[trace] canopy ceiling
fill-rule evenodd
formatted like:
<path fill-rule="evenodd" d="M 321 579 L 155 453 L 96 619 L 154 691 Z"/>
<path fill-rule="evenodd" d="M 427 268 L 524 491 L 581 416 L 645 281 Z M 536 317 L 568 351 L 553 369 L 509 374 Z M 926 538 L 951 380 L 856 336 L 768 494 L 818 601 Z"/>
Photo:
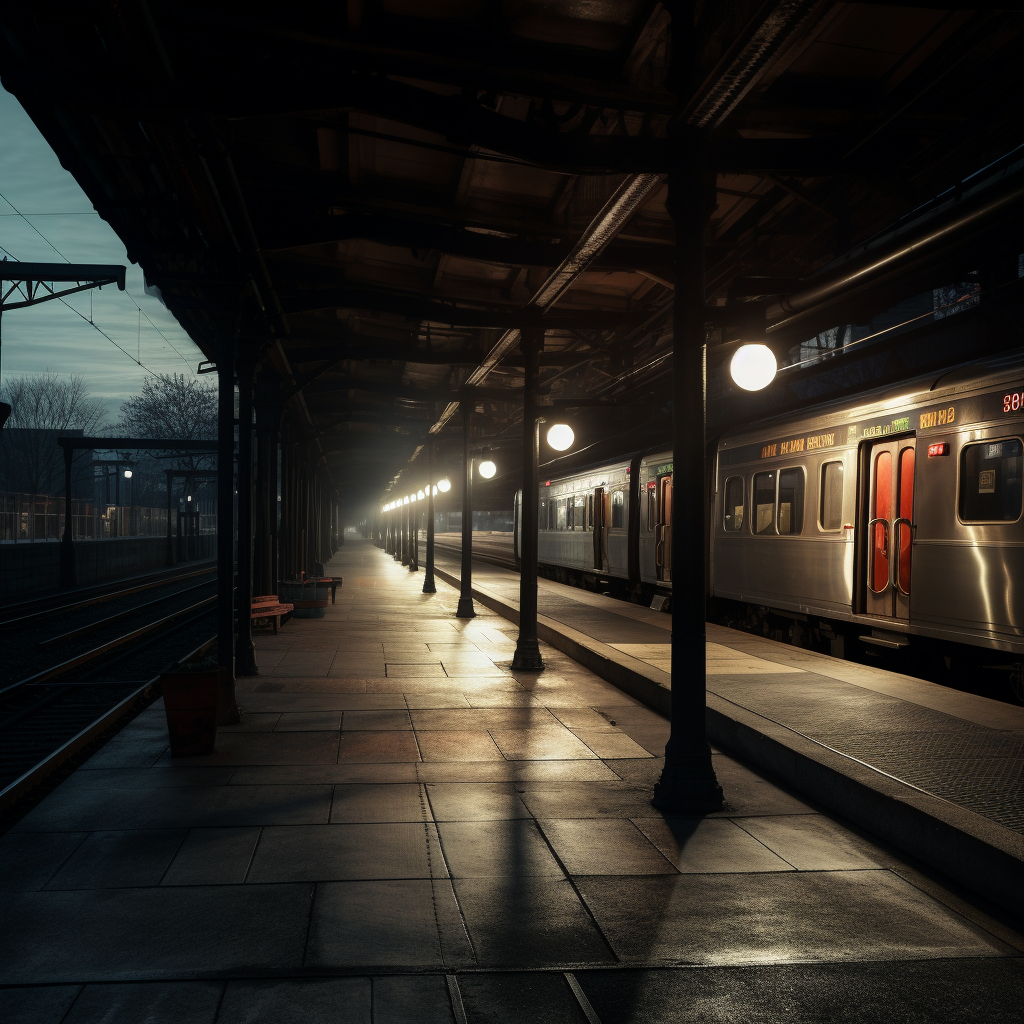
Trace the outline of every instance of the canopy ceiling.
<path fill-rule="evenodd" d="M 317 438 L 336 482 L 359 483 L 360 497 L 376 500 L 433 430 L 441 438 L 468 381 L 487 435 L 513 437 L 521 412 L 516 345 L 520 328 L 545 328 L 544 389 L 556 398 L 611 396 L 626 410 L 649 408 L 670 369 L 673 229 L 666 207 L 665 176 L 684 143 L 683 124 L 705 130 L 718 193 L 706 248 L 708 317 L 723 340 L 743 329 L 744 300 L 772 298 L 1021 142 L 1021 4 L 968 10 L 941 3 L 746 2 L 679 4 L 618 0 L 353 0 L 343 3 L 225 4 L 99 1 L 9 9 L 0 20 L 0 74 L 189 333 L 211 359 L 220 333 L 237 331 L 243 351 L 259 358 L 304 429 Z M 613 433 L 623 419 L 592 412 L 593 430 Z"/>

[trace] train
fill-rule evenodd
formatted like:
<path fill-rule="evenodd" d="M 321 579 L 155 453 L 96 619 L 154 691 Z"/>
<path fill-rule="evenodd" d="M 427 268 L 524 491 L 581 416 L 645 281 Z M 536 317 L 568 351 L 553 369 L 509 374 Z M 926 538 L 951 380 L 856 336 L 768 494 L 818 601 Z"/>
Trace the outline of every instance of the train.
<path fill-rule="evenodd" d="M 742 426 L 717 437 L 709 482 L 709 598 L 736 625 L 843 657 L 851 643 L 876 651 L 900 651 L 925 642 L 947 662 L 971 649 L 1010 672 L 1019 688 L 1024 660 L 1024 519 L 1022 515 L 1022 468 L 1024 448 L 1024 353 L 979 361 L 891 387 Z M 539 562 L 544 575 L 644 601 L 670 596 L 674 465 L 670 446 L 541 481 L 539 497 Z M 514 555 L 519 556 L 522 492 L 515 497 Z"/>

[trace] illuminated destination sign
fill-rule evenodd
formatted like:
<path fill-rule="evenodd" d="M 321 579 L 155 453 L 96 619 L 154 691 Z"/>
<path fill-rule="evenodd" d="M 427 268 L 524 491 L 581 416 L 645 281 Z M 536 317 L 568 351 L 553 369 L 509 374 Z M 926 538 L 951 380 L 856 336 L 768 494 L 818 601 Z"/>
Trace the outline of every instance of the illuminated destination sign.
<path fill-rule="evenodd" d="M 910 429 L 910 416 L 895 418 L 888 423 L 872 424 L 864 427 L 861 431 L 861 438 L 867 438 L 885 436 L 890 434 L 899 433 Z"/>
<path fill-rule="evenodd" d="M 919 429 L 926 429 L 947 424 L 951 424 L 955 422 L 955 406 L 949 406 L 942 408 L 921 412 L 919 415 Z"/>
<path fill-rule="evenodd" d="M 761 449 L 761 459 L 798 453 L 832 447 L 836 442 L 836 431 L 809 435 L 763 445 Z"/>

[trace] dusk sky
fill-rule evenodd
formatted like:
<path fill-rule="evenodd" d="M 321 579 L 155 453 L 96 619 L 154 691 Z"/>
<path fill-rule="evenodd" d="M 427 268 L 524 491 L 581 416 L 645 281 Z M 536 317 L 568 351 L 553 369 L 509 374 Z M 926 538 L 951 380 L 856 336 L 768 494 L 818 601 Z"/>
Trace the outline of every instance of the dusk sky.
<path fill-rule="evenodd" d="M 63 301 L 94 321 L 127 355 L 59 300 L 8 312 L 1 319 L 0 375 L 5 382 L 11 375 L 47 372 L 84 375 L 92 397 L 103 399 L 109 423 L 115 421 L 122 401 L 139 390 L 148 373 L 136 360 L 153 372 L 193 375 L 203 356 L 159 299 L 145 294 L 142 268 L 128 262 L 124 246 L 109 225 L 98 216 L 77 182 L 64 168 L 16 99 L 0 88 L 0 196 L 0 256 L 23 261 L 121 264 L 127 267 L 127 293 L 111 286 L 71 296 Z"/>

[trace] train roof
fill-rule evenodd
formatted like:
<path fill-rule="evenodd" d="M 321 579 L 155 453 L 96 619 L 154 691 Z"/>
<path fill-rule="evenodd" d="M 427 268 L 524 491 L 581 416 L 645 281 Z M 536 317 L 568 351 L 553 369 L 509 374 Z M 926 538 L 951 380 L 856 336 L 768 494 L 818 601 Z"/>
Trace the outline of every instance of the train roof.
<path fill-rule="evenodd" d="M 928 402 L 1020 379 L 1024 371 L 1024 347 L 1002 356 L 971 361 L 940 372 L 919 376 L 901 383 L 820 404 L 811 408 L 761 419 L 725 432 L 718 439 L 719 450 L 750 442 L 752 438 L 759 438 L 783 425 L 808 424 L 823 425 L 857 419 L 897 407 Z"/>

